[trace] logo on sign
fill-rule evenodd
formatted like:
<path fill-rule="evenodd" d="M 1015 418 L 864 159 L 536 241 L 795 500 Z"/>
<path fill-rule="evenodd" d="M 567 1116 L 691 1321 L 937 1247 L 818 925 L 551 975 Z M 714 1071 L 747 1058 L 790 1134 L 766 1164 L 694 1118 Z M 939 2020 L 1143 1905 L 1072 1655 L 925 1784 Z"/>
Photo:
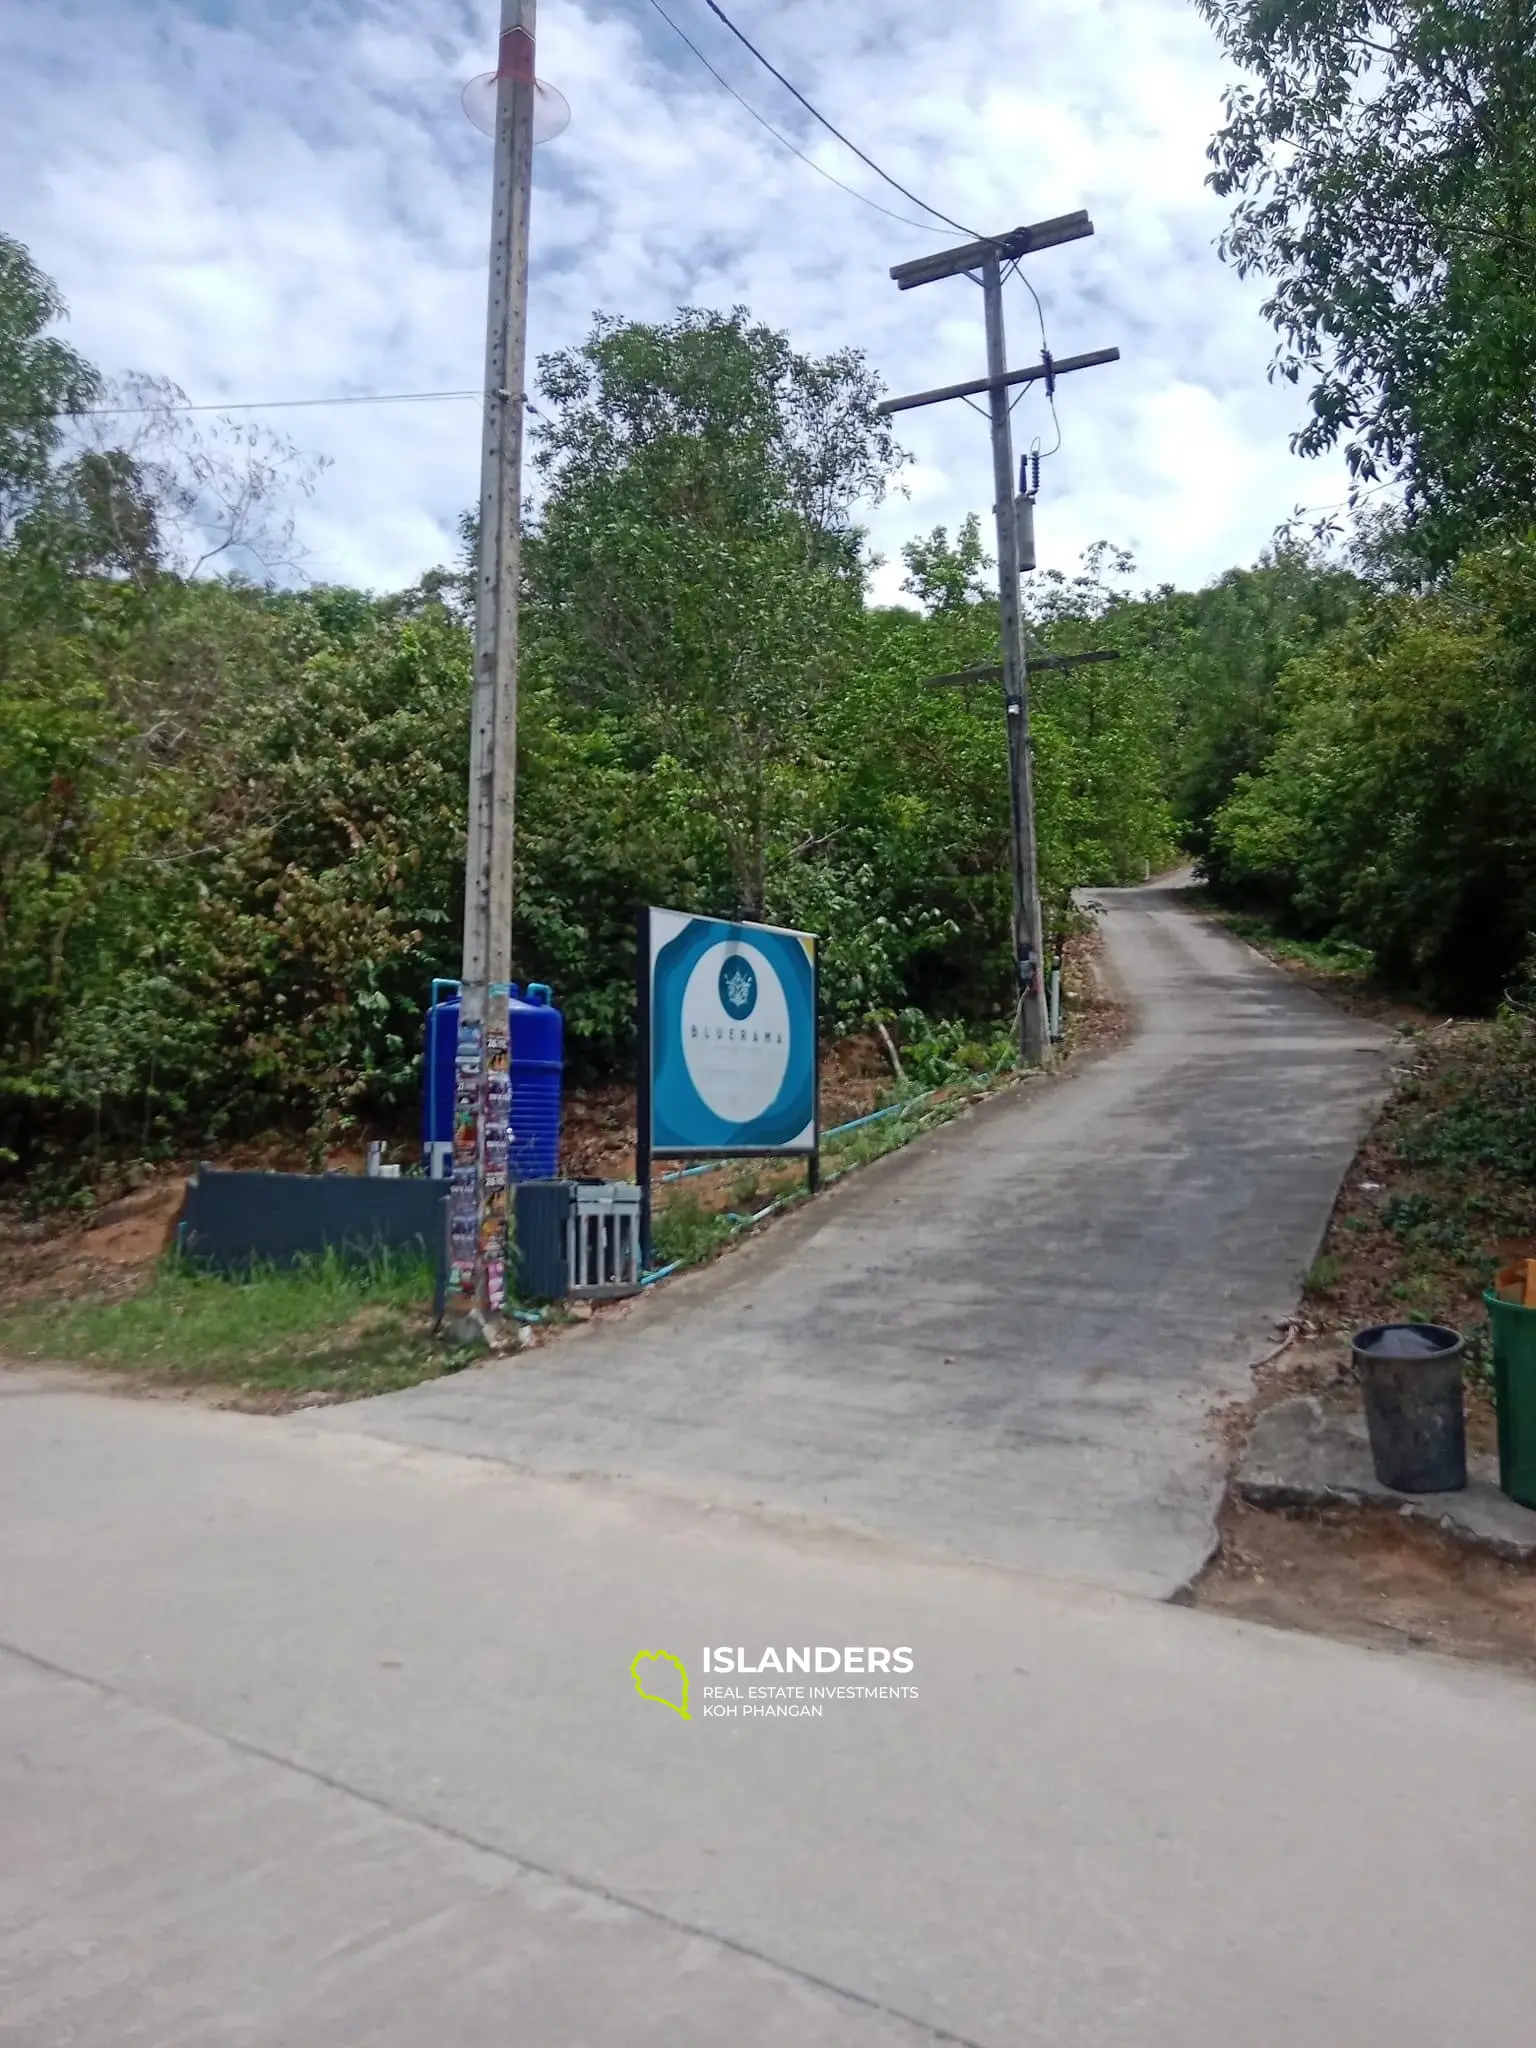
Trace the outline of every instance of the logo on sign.
<path fill-rule="evenodd" d="M 740 1022 L 750 1017 L 757 1003 L 758 985 L 753 967 L 739 952 L 729 956 L 720 967 L 719 993 L 722 1006 L 729 1016 Z"/>
<path fill-rule="evenodd" d="M 690 1079 L 704 1107 L 729 1123 L 744 1124 L 761 1115 L 774 1103 L 783 1084 L 790 1057 L 790 1019 L 783 985 L 773 963 L 755 946 L 728 941 L 709 948 L 695 964 L 684 989 L 680 1017 L 684 1058 Z"/>

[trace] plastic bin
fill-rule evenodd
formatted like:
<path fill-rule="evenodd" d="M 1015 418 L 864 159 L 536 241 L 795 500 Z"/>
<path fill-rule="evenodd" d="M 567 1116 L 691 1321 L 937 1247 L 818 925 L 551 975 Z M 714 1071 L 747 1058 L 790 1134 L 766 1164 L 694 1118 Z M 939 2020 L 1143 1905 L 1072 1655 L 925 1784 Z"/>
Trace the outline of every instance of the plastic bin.
<path fill-rule="evenodd" d="M 519 1182 L 515 1192 L 518 1291 L 524 1298 L 608 1300 L 639 1292 L 641 1190 L 631 1183 L 541 1180 Z"/>
<path fill-rule="evenodd" d="M 1416 1494 L 1460 1490 L 1467 1485 L 1466 1447 L 1462 1379 L 1463 1338 L 1455 1330 L 1428 1324 L 1390 1324 L 1359 1331 L 1351 1344 L 1361 1385 L 1374 1465 L 1380 1483 L 1401 1492 Z"/>
<path fill-rule="evenodd" d="M 1484 1294 L 1492 1329 L 1500 1484 L 1503 1492 L 1518 1503 L 1536 1510 L 1536 1309 L 1504 1301 L 1491 1291 Z"/>

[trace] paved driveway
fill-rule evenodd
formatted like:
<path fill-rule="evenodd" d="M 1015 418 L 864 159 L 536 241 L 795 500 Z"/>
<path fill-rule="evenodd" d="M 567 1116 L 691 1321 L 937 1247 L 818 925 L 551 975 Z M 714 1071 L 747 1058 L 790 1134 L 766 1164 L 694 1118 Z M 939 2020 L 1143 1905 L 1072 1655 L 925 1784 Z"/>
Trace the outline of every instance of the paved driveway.
<path fill-rule="evenodd" d="M 493 1458 L 542 1475 L 597 1474 L 700 1499 L 812 1517 L 966 1556 L 1166 1598 L 1196 1573 L 1209 1553 L 1223 1474 L 1207 1416 L 1216 1397 L 1241 1391 L 1314 1256 L 1339 1182 L 1383 1089 L 1387 1035 L 1336 1011 L 1188 908 L 1177 892 L 1157 886 L 1103 895 L 1108 955 L 1139 1020 L 1133 1043 L 1058 1081 L 1029 1085 L 863 1174 L 712 1269 L 669 1284 L 623 1319 L 519 1358 L 328 1415 L 325 1426 Z"/>

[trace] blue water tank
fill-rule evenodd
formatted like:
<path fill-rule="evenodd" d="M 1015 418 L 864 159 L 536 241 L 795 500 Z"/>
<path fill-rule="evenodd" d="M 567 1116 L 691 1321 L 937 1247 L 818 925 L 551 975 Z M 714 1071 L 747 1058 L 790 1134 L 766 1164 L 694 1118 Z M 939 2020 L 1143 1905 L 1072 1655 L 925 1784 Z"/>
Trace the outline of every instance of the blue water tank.
<path fill-rule="evenodd" d="M 509 1150 L 509 1174 L 512 1181 L 556 1178 L 558 1171 L 563 1082 L 563 1016 L 553 1005 L 548 985 L 530 984 L 524 1000 L 514 983 L 509 1004 L 513 1140 Z M 457 993 L 430 1006 L 426 1021 L 422 1124 L 424 1165 L 435 1178 L 451 1174 L 455 1069 L 460 1003 Z"/>
<path fill-rule="evenodd" d="M 552 990 L 543 983 L 529 984 L 525 1000 L 520 1000 L 514 984 L 510 1006 L 510 1051 L 513 1141 L 509 1149 L 509 1175 L 514 1181 L 556 1178 L 558 1174 L 563 1082 L 563 1016 L 552 1004 Z"/>
<path fill-rule="evenodd" d="M 434 998 L 426 1017 L 422 1097 L 422 1149 L 424 1169 L 432 1178 L 450 1178 L 455 1090 L 455 1061 L 460 1008 L 458 992 L 442 1000 L 435 999 L 439 988 L 457 989 L 457 983 L 434 982 Z"/>

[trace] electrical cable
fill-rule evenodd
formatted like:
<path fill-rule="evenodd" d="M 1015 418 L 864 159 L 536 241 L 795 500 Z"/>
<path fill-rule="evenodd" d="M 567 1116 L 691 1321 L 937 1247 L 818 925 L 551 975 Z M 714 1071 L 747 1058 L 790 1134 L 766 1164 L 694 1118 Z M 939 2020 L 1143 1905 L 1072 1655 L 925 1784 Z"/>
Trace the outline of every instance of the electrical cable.
<path fill-rule="evenodd" d="M 658 0 L 648 0 L 654 10 L 725 91 L 784 147 L 811 169 L 844 192 L 889 218 L 925 233 L 937 234 L 941 231 L 928 222 L 916 221 L 888 209 L 838 178 L 803 151 L 787 136 L 753 106 L 717 69 Z"/>
<path fill-rule="evenodd" d="M 890 175 L 819 111 L 807 97 L 785 77 L 730 18 L 716 0 L 703 0 L 709 10 L 749 52 L 806 110 L 822 126 L 889 185 L 906 199 L 949 227 L 975 240 L 989 240 L 930 205 Z"/>
<path fill-rule="evenodd" d="M 421 392 L 345 394 L 308 398 L 128 406 L 92 406 L 51 414 L 0 414 L 0 420 L 149 415 L 161 412 L 200 413 L 311 408 L 332 405 L 356 405 L 484 399 L 479 390 L 442 390 Z M 930 205 L 888 173 L 823 114 L 744 33 L 715 0 L 704 0 L 704 4 L 751 55 L 815 120 L 890 187 L 947 227 L 981 242 L 989 239 Z M 731 85 L 658 1 L 649 0 L 654 10 L 727 93 L 785 148 L 831 184 L 886 217 L 922 232 L 938 232 L 929 225 L 895 213 L 837 178 L 798 147 Z M 1036 307 L 1044 356 L 1049 360 L 1043 305 L 1033 285 L 1016 260 L 1010 269 L 1022 279 Z M 1061 430 L 1052 391 L 1047 393 L 1057 436 L 1053 454 L 1061 447 Z"/>
<path fill-rule="evenodd" d="M 481 390 L 441 390 L 421 392 L 346 394 L 305 398 L 250 401 L 192 402 L 151 405 L 96 405 L 50 413 L 0 413 L 0 420 L 52 419 L 64 420 L 78 417 L 148 415 L 163 413 L 221 413 L 235 411 L 306 408 L 339 405 L 383 404 L 445 400 L 483 399 Z"/>
<path fill-rule="evenodd" d="M 1043 305 L 1038 293 L 1018 260 L 1010 266 L 1010 273 L 1017 276 L 1024 285 L 1034 303 L 1040 332 L 1042 358 L 1049 367 L 1051 361 Z M 1056 436 L 1053 448 L 1041 452 L 1038 436 L 1032 445 L 1032 453 L 1048 457 L 1059 452 L 1062 445 L 1062 431 L 1055 401 L 1055 379 L 1047 376 L 1046 396 Z M 1009 411 L 1015 410 L 1031 387 L 1024 386 Z"/>
<path fill-rule="evenodd" d="M 747 50 L 751 55 L 812 117 L 879 177 L 905 198 L 947 226 L 978 241 L 988 239 L 929 204 L 889 174 L 822 113 L 772 62 L 735 23 L 716 0 L 704 0 L 705 6 Z M 715 69 L 666 12 L 658 0 L 649 0 L 651 4 L 723 86 L 767 128 L 821 175 L 830 177 L 743 99 Z M 1020 278 L 1034 303 L 1040 330 L 1043 357 L 1048 363 L 1050 358 L 1043 304 L 1032 283 L 1016 258 L 1009 269 Z M 1051 379 L 1047 392 L 1047 400 L 1055 429 L 1055 443 L 1047 453 L 1053 455 L 1061 450 L 1063 436 Z M 835 178 L 830 179 L 844 191 L 854 191 Z M 864 194 L 853 193 L 857 197 L 864 200 Z M 889 209 L 877 208 L 888 215 Z M 863 203 L 875 205 L 866 199 Z"/>
<path fill-rule="evenodd" d="M 1391 477 L 1380 480 L 1363 490 L 1353 490 L 1344 498 L 1333 503 L 1297 507 L 1292 515 L 1293 520 L 1310 517 L 1317 514 L 1329 514 L 1349 509 L 1382 492 L 1404 484 L 1405 479 L 1398 477 Z"/>

